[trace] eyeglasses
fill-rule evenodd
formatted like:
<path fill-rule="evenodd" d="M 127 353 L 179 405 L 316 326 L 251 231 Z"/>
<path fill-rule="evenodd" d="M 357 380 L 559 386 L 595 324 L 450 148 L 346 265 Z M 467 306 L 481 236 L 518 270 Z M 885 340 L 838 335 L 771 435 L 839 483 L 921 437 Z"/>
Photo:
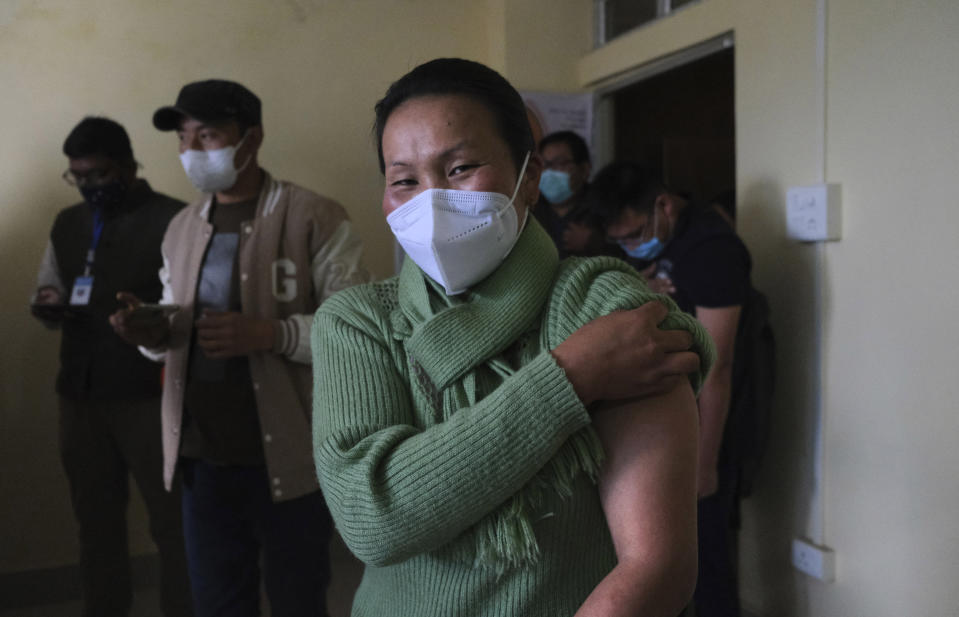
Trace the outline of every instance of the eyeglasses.
<path fill-rule="evenodd" d="M 616 244 L 630 246 L 646 242 L 652 238 L 651 228 L 645 225 L 630 233 L 620 236 L 613 237 L 608 235 L 606 238 L 606 242 L 610 244 Z"/>
<path fill-rule="evenodd" d="M 575 164 L 577 162 L 570 158 L 561 158 L 557 159 L 549 159 L 551 160 L 544 159 L 544 165 L 546 169 L 557 169 L 566 170 L 571 169 Z"/>
<path fill-rule="evenodd" d="M 99 186 L 104 184 L 111 179 L 115 174 L 115 169 L 94 169 L 84 173 L 77 173 L 69 169 L 62 173 L 63 180 L 69 185 L 75 187 L 92 186 Z"/>
<path fill-rule="evenodd" d="M 658 228 L 658 207 L 654 205 L 654 207 L 651 218 L 647 213 L 647 218 L 639 225 L 635 227 L 628 233 L 616 236 L 606 236 L 606 241 L 611 244 L 617 244 L 623 246 L 633 246 L 647 242 L 655 236 Z"/>

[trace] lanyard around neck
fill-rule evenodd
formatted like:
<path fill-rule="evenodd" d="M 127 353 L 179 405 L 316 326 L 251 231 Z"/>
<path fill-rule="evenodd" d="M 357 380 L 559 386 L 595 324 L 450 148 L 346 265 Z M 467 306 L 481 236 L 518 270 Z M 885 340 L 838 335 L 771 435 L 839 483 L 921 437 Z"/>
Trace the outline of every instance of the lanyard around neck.
<path fill-rule="evenodd" d="M 93 214 L 93 226 L 91 244 L 87 252 L 85 270 L 84 276 L 90 276 L 94 263 L 96 249 L 99 243 L 105 224 L 102 213 L 101 208 L 95 208 Z"/>

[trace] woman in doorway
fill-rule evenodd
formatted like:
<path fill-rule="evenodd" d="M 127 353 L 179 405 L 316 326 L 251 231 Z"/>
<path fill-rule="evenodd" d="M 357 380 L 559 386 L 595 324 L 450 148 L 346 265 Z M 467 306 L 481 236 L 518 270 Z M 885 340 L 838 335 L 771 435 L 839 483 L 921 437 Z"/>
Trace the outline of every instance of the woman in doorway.
<path fill-rule="evenodd" d="M 456 616 L 677 615 L 692 593 L 696 568 L 696 407 L 693 393 L 711 362 L 712 348 L 706 333 L 667 299 L 668 311 L 626 264 L 609 258 L 558 260 L 554 245 L 527 209 L 537 201 L 541 162 L 535 153 L 522 99 L 503 77 L 480 63 L 444 58 L 421 65 L 392 85 L 375 109 L 380 165 L 386 177 L 382 211 L 408 256 L 398 277 L 349 289 L 326 301 L 314 322 L 314 449 L 318 475 L 337 527 L 350 549 L 368 565 L 353 605 L 353 615 Z"/>

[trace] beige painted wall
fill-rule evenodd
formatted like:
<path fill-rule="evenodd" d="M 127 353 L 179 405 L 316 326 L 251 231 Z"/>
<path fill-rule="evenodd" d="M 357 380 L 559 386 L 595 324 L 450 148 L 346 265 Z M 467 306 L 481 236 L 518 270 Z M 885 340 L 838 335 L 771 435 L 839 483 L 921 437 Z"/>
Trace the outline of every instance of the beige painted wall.
<path fill-rule="evenodd" d="M 593 2 L 581 0 L 489 0 L 489 4 L 498 8 L 490 14 L 495 17 L 490 26 L 492 35 L 501 41 L 491 49 L 490 63 L 508 77 L 517 88 L 532 90 L 571 91 L 580 89 L 574 65 L 580 58 L 592 49 L 592 26 Z"/>
<path fill-rule="evenodd" d="M 0 4 L 0 109 L 6 138 L 0 141 L 0 252 L 5 293 L 0 296 L 3 339 L 0 369 L 0 573 L 74 563 L 77 551 L 74 526 L 56 448 L 56 411 L 52 385 L 56 370 L 58 335 L 45 330 L 27 314 L 27 301 L 34 287 L 36 269 L 55 213 L 79 197 L 58 178 L 67 165 L 60 148 L 67 133 L 85 114 L 106 114 L 125 124 L 144 175 L 155 188 L 186 200 L 195 194 L 177 161 L 173 136 L 155 131 L 149 121 L 155 107 L 172 102 L 183 82 L 217 76 L 241 81 L 262 97 L 266 138 L 260 158 L 271 172 L 331 196 L 346 206 L 367 244 L 370 266 L 379 277 L 392 271 L 392 239 L 380 213 L 381 182 L 371 138 L 372 106 L 392 81 L 422 61 L 439 56 L 460 56 L 488 62 L 524 88 L 573 89 L 576 85 L 573 62 L 589 48 L 589 3 L 578 0 L 489 0 L 473 3 L 432 0 L 164 0 L 102 0 L 92 3 L 63 0 L 6 0 Z M 141 503 L 133 502 L 133 552 L 151 552 Z"/>
<path fill-rule="evenodd" d="M 640 29 L 583 58 L 578 65 L 581 84 L 588 85 L 729 30 L 735 33 L 736 63 L 737 177 L 741 231 L 754 255 L 756 283 L 771 296 L 779 344 L 780 380 L 777 396 L 777 422 L 759 494 L 744 503 L 741 564 L 744 605 L 754 614 L 781 617 L 955 615 L 959 597 L 955 582 L 959 561 L 959 484 L 953 479 L 959 458 L 954 439 L 959 430 L 953 352 L 959 340 L 952 318 L 959 311 L 956 171 L 959 149 L 958 5 L 953 1 L 793 0 L 789 2 L 706 0 L 663 21 Z M 823 179 L 843 185 L 843 240 L 823 246 L 797 244 L 783 237 L 785 187 Z M 818 536 L 837 553 L 838 577 L 832 585 L 818 582 L 789 568 L 789 545 L 793 536 Z M 817 64 L 817 11 L 824 8 L 825 37 L 824 73 Z M 822 290 L 822 362 L 815 346 L 817 288 Z M 823 416 L 823 456 L 814 451 L 819 394 Z M 820 481 L 814 476 L 817 459 L 823 465 Z"/>
<path fill-rule="evenodd" d="M 844 183 L 846 240 L 830 248 L 827 273 L 826 404 L 826 524 L 840 554 L 843 583 L 835 592 L 816 597 L 820 614 L 836 614 L 844 606 L 855 605 L 862 615 L 958 614 L 959 530 L 955 520 L 959 507 L 959 450 L 954 443 L 959 431 L 959 383 L 953 375 L 959 332 L 954 320 L 959 311 L 959 197 L 956 173 L 959 168 L 959 4 L 948 0 L 855 2 L 832 0 L 829 15 L 829 90 L 827 158 L 829 176 Z"/>

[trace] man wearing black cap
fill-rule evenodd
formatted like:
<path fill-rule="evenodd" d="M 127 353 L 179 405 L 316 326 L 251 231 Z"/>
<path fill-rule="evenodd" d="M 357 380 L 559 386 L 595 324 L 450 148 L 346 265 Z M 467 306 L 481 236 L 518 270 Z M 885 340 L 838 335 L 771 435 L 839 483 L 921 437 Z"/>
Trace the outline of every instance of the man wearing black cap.
<path fill-rule="evenodd" d="M 172 220 L 163 242 L 163 303 L 178 307 L 170 318 L 146 323 L 132 321 L 140 301 L 133 295 L 122 295 L 129 306 L 113 315 L 114 329 L 146 354 L 166 362 L 163 404 L 164 479 L 169 487 L 177 470 L 183 474 L 184 531 L 197 616 L 258 614 L 261 553 L 266 588 L 274 616 L 325 615 L 325 591 L 329 576 L 327 545 L 332 526 L 313 469 L 309 419 L 312 382 L 310 332 L 314 310 L 333 292 L 369 278 L 360 264 L 362 248 L 341 205 L 291 183 L 275 180 L 258 165 L 257 154 L 263 139 L 260 100 L 240 83 L 209 79 L 184 86 L 174 105 L 157 109 L 152 122 L 160 131 L 177 131 L 181 161 L 191 182 L 205 194 Z"/>
<path fill-rule="evenodd" d="M 105 117 L 86 117 L 72 129 L 62 148 L 70 163 L 63 180 L 80 191 L 84 201 L 62 210 L 55 219 L 41 266 L 31 312 L 47 325 L 61 329 L 60 368 L 55 388 L 59 396 L 59 445 L 78 527 L 83 616 L 122 617 L 128 615 L 132 600 L 126 518 L 132 474 L 148 511 L 150 532 L 160 552 L 160 603 L 166 617 L 192 614 L 178 493 L 166 493 L 161 482 L 160 402 L 161 368 L 143 357 L 113 333 L 107 318 L 116 308 L 116 293 L 129 288 L 152 303 L 160 297 L 161 286 L 155 274 L 161 264 L 159 246 L 168 223 L 184 203 L 153 191 L 147 181 L 137 178 L 137 166 L 126 130 L 118 123 Z"/>

